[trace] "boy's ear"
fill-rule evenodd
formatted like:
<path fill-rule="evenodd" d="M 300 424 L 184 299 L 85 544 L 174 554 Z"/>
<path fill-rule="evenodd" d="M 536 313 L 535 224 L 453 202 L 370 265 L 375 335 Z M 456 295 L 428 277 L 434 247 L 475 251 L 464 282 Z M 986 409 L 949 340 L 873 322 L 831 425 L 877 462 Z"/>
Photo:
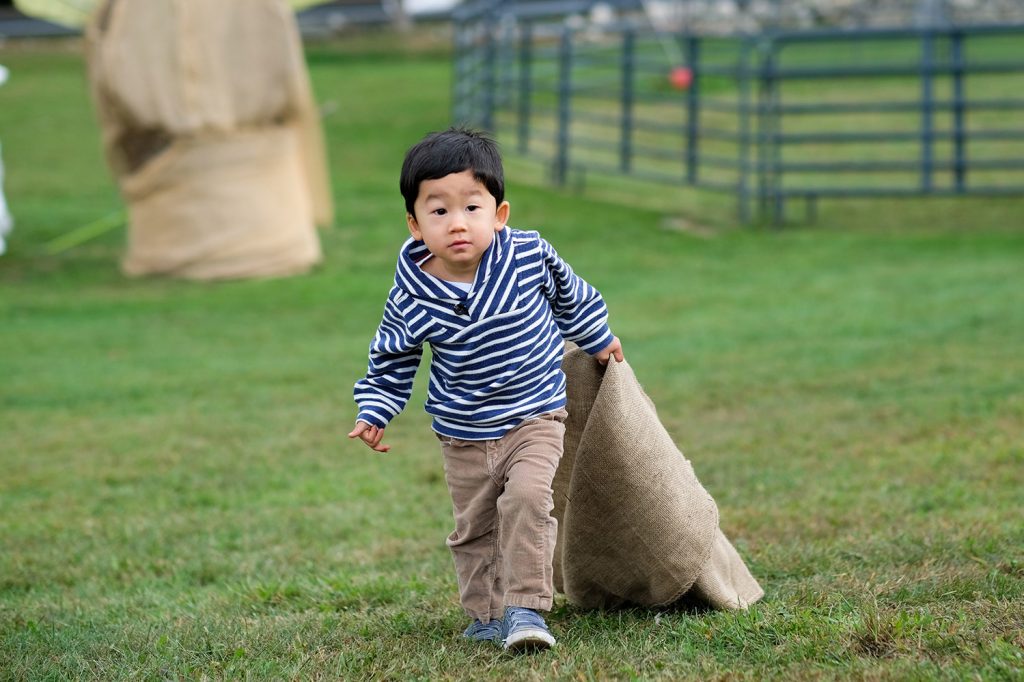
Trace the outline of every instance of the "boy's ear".
<path fill-rule="evenodd" d="M 507 225 L 510 213 L 510 205 L 508 201 L 504 201 L 497 207 L 495 221 L 495 232 L 499 232 Z"/>
<path fill-rule="evenodd" d="M 408 229 L 413 238 L 418 241 L 422 241 L 422 235 L 415 217 L 412 213 L 407 213 L 406 217 Z"/>

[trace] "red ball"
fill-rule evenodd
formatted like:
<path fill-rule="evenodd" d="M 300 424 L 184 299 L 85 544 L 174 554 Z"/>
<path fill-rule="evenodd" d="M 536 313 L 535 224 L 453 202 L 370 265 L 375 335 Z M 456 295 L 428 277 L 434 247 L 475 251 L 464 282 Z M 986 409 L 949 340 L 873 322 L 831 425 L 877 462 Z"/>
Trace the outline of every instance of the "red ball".
<path fill-rule="evenodd" d="M 683 66 L 677 66 L 672 68 L 669 74 L 669 82 L 674 89 L 681 90 L 686 90 L 691 84 L 694 77 L 690 68 Z"/>

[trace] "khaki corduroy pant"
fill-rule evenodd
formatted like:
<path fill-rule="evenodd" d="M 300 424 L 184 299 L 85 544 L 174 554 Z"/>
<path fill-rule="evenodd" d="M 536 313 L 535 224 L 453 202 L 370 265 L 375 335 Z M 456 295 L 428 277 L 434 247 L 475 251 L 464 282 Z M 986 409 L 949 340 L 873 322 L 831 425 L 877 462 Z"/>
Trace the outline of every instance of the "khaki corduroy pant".
<path fill-rule="evenodd" d="M 499 439 L 479 441 L 462 440 L 440 435 L 446 478 L 454 509 L 455 529 L 448 537 L 447 544 L 452 551 L 458 579 L 461 603 L 467 614 L 483 622 L 502 617 L 505 605 L 544 610 L 551 609 L 553 594 L 552 565 L 558 524 L 551 514 L 553 507 L 552 484 L 563 449 L 565 410 L 559 410 L 524 422 Z"/>

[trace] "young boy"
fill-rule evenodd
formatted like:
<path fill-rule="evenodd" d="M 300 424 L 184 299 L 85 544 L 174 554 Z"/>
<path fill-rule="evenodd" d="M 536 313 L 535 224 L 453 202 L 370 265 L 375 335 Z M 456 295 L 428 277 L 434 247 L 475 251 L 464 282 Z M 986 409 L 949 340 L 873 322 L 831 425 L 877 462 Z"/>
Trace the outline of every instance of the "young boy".
<path fill-rule="evenodd" d="M 431 343 L 432 355 L 426 411 L 433 416 L 432 427 L 440 441 L 456 527 L 446 541 L 454 556 L 462 606 L 473 621 L 463 634 L 469 639 L 498 642 L 508 650 L 544 649 L 556 643 L 538 611 L 551 609 L 553 593 L 552 565 L 556 534 L 551 486 L 563 448 L 566 390 L 562 369 L 563 339 L 572 340 L 602 363 L 623 359 L 621 345 L 607 326 L 607 311 L 599 293 L 579 277 L 537 233 L 506 228 L 510 206 L 504 199 L 503 169 L 496 143 L 477 132 L 455 128 L 429 135 L 407 152 L 399 180 L 411 237 L 403 244 L 380 326 L 371 344 L 368 374 L 354 385 L 359 414 L 350 438 L 359 438 L 378 453 L 390 450 L 382 441 L 385 428 L 409 400 L 424 342 Z"/>

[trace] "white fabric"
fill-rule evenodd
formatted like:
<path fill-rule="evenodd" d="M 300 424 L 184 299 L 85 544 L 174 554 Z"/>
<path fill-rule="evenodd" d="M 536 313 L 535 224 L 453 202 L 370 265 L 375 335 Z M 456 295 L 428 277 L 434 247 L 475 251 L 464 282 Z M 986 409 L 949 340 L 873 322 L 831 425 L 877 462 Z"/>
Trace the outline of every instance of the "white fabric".
<path fill-rule="evenodd" d="M 4 178 L 4 169 L 2 157 L 2 147 L 0 147 L 0 256 L 6 252 L 6 243 L 5 238 L 11 231 L 13 227 L 13 219 L 9 211 L 3 190 Z M 9 74 L 9 70 L 0 64 L 0 85 L 3 85 L 8 80 Z"/>
<path fill-rule="evenodd" d="M 2 156 L 0 156 L 0 256 L 6 252 L 6 243 L 5 238 L 11 231 L 13 227 L 13 219 L 9 212 L 7 204 L 3 192 L 4 169 L 3 165 Z"/>

